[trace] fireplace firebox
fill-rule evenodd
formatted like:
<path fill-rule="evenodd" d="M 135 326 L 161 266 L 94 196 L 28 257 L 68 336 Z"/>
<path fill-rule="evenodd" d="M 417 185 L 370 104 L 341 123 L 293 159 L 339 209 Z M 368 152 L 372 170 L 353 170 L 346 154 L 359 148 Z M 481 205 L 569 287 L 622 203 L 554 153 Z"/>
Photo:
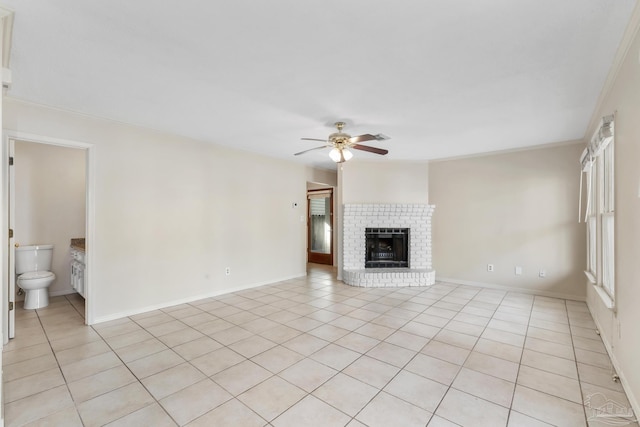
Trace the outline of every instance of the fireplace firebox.
<path fill-rule="evenodd" d="M 408 252 L 409 228 L 365 228 L 366 257 L 365 262 L 365 268 L 398 268 L 409 267 Z"/>

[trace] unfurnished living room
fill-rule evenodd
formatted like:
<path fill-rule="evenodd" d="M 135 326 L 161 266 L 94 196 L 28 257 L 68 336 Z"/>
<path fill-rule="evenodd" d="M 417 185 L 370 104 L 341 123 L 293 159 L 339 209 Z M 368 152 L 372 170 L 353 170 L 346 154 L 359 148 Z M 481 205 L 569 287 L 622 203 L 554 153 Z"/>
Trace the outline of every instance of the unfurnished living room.
<path fill-rule="evenodd" d="M 639 0 L 399 1 L 260 2 L 0 0 L 1 115 L 2 275 L 0 426 L 224 426 L 637 427 L 640 408 L 640 8 Z"/>

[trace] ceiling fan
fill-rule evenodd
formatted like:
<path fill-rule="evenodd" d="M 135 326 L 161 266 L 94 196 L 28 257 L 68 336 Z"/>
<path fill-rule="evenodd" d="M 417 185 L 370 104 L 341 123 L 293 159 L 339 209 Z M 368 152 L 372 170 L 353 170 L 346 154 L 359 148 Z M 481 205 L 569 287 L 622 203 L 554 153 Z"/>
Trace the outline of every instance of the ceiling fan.
<path fill-rule="evenodd" d="M 343 122 L 336 122 L 335 125 L 338 131 L 329 135 L 328 140 L 312 138 L 301 138 L 302 140 L 319 141 L 325 142 L 325 145 L 313 148 L 296 153 L 294 155 L 300 155 L 312 151 L 323 149 L 328 147 L 332 148 L 328 155 L 334 162 L 339 163 L 345 162 L 352 158 L 353 154 L 350 149 L 355 149 L 369 152 L 381 155 L 386 155 L 388 150 L 360 144 L 360 142 L 375 140 L 380 141 L 390 139 L 389 137 L 380 133 L 376 135 L 366 134 L 352 137 L 348 134 L 341 132 L 346 124 Z"/>

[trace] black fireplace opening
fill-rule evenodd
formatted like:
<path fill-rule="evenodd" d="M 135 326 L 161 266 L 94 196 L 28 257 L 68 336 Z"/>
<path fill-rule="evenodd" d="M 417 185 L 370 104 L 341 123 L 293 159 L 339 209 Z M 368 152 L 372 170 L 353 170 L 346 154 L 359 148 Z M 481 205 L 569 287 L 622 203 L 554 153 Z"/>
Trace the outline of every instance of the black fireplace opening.
<path fill-rule="evenodd" d="M 365 268 L 400 268 L 409 266 L 408 253 L 409 228 L 365 228 L 366 242 L 366 251 Z"/>

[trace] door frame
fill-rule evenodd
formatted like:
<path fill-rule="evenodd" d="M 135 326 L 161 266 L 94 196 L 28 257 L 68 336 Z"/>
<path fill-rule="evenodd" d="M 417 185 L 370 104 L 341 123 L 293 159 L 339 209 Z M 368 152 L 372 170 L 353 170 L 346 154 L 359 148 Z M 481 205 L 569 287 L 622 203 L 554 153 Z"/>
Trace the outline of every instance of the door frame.
<path fill-rule="evenodd" d="M 87 241 L 86 254 L 85 287 L 85 324 L 90 325 L 94 323 L 94 285 L 93 281 L 95 244 L 95 178 L 96 148 L 94 144 L 84 142 L 51 137 L 16 131 L 8 130 L 3 133 L 2 143 L 3 163 L 0 167 L 2 171 L 3 181 L 2 191 L 3 209 L 2 215 L 4 228 L 3 233 L 7 238 L 3 241 L 8 242 L 9 205 L 9 201 L 15 191 L 15 182 L 9 180 L 9 159 L 11 142 L 16 140 L 85 150 L 86 162 L 85 193 L 85 237 Z M 14 266 L 8 264 L 14 259 L 15 249 L 12 241 L 7 248 L 8 253 L 3 255 L 3 264 L 7 268 L 2 281 L 2 295 L 8 296 L 9 290 L 9 276 Z M 8 342 L 10 325 L 9 324 L 8 307 L 3 307 L 3 318 L 8 321 L 3 325 L 4 345 Z"/>
<path fill-rule="evenodd" d="M 334 244 L 334 191 L 332 187 L 317 189 L 307 190 L 307 262 L 323 264 L 333 266 Z M 320 194 L 328 193 L 330 201 L 330 222 L 331 232 L 329 233 L 330 237 L 330 251 L 328 254 L 324 254 L 311 251 L 311 215 L 310 202 L 311 198 L 308 196 L 315 193 Z"/>

